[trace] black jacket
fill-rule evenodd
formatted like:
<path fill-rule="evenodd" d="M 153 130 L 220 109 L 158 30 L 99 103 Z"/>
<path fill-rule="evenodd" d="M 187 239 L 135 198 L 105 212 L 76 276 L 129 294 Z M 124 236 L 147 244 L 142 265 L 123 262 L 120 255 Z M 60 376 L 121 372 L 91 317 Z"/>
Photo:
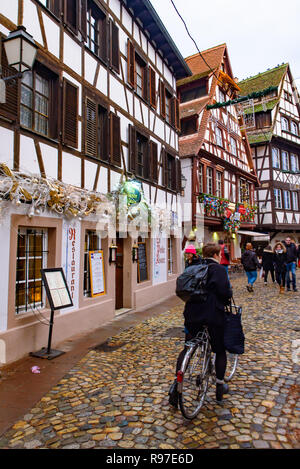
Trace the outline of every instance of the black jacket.
<path fill-rule="evenodd" d="M 261 267 L 259 263 L 255 252 L 251 250 L 246 250 L 243 254 L 241 260 L 242 263 L 244 267 L 245 271 L 256 271 L 258 267 L 259 268 Z"/>
<path fill-rule="evenodd" d="M 274 254 L 272 250 L 264 249 L 263 253 L 262 254 L 262 266 L 264 270 L 273 270 L 274 268 Z"/>
<path fill-rule="evenodd" d="M 203 303 L 187 301 L 184 311 L 185 325 L 188 330 L 194 330 L 198 325 L 205 324 L 209 326 L 215 326 L 220 327 L 224 326 L 225 312 L 225 305 L 229 303 L 229 301 L 232 296 L 232 290 L 225 268 L 213 260 L 207 258 L 208 270 L 207 284 L 206 285 L 208 292 L 207 300 Z"/>
<path fill-rule="evenodd" d="M 202 262 L 202 260 L 200 256 L 194 257 L 196 256 L 194 256 L 191 263 L 187 261 L 185 263 L 185 268 L 189 266 L 201 264 Z"/>
<path fill-rule="evenodd" d="M 284 272 L 286 271 L 287 255 L 285 252 L 279 253 L 275 252 L 274 255 L 274 261 L 275 271 L 280 272 Z"/>
<path fill-rule="evenodd" d="M 289 245 L 288 246 L 285 242 L 284 244 L 285 245 L 287 252 L 287 263 L 294 262 L 296 262 L 298 256 L 296 244 L 292 243 Z"/>

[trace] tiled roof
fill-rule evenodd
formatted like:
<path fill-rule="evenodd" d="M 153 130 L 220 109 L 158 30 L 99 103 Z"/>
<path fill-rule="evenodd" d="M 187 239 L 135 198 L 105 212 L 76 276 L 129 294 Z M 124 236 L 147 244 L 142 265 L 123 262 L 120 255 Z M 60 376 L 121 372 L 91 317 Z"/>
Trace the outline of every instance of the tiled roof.
<path fill-rule="evenodd" d="M 195 115 L 199 115 L 203 108 L 207 105 L 209 101 L 209 96 L 205 96 L 198 99 L 193 100 L 183 104 L 180 104 L 180 117 L 181 119 Z"/>
<path fill-rule="evenodd" d="M 179 152 L 179 156 L 181 157 L 192 156 L 198 154 L 199 148 L 199 137 L 198 133 L 196 134 L 191 136 L 181 137 L 180 139 Z"/>
<path fill-rule="evenodd" d="M 251 93 L 264 90 L 272 86 L 276 86 L 278 87 L 280 83 L 288 68 L 288 64 L 284 64 L 275 68 L 246 79 L 239 82 L 238 84 L 241 89 L 241 95 L 245 96 Z"/>
<path fill-rule="evenodd" d="M 201 74 L 210 70 L 210 68 L 214 70 L 219 68 L 223 58 L 226 47 L 226 43 L 220 45 L 204 51 L 201 53 L 207 63 L 206 64 L 202 58 L 198 53 L 194 55 L 187 57 L 185 60 L 193 74 L 194 75 Z M 207 64 L 210 66 L 208 68 Z"/>

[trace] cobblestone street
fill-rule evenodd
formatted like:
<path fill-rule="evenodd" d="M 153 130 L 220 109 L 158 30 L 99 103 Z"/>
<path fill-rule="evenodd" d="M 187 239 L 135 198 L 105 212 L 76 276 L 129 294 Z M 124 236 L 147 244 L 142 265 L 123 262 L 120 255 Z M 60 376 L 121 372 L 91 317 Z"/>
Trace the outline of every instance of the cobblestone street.
<path fill-rule="evenodd" d="M 246 339 L 245 355 L 241 356 L 237 373 L 230 385 L 230 391 L 221 404 L 216 404 L 214 386 L 209 393 L 207 401 L 198 417 L 193 421 L 186 421 L 178 410 L 171 409 L 168 403 L 168 389 L 173 379 L 176 357 L 182 346 L 182 305 L 131 327 L 91 350 L 27 413 L 0 437 L 0 448 L 69 448 L 73 449 L 104 448 L 155 449 L 262 448 L 285 449 L 300 448 L 300 378 L 299 373 L 300 353 L 298 344 L 298 360 L 295 340 L 300 339 L 300 317 L 299 313 L 300 293 L 288 292 L 279 296 L 278 286 L 270 284 L 265 287 L 261 279 L 255 283 L 255 293 L 247 293 L 245 276 L 232 277 L 236 304 L 243 306 L 243 322 Z M 300 286 L 300 276 L 298 271 L 298 283 Z"/>

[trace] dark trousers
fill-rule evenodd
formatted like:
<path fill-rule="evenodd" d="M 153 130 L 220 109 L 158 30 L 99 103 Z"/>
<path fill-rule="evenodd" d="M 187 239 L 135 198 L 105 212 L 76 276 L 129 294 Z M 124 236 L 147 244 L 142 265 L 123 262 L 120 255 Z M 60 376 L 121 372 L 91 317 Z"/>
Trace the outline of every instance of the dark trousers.
<path fill-rule="evenodd" d="M 279 285 L 285 287 L 286 277 L 286 272 L 284 271 L 278 271 L 276 270 L 275 272 L 276 276 L 276 280 Z"/>
<path fill-rule="evenodd" d="M 270 272 L 273 283 L 275 281 L 274 270 L 275 269 L 266 268 L 268 269 L 264 269 L 265 273 L 264 278 L 264 282 L 267 282 L 267 280 L 269 272 Z"/>

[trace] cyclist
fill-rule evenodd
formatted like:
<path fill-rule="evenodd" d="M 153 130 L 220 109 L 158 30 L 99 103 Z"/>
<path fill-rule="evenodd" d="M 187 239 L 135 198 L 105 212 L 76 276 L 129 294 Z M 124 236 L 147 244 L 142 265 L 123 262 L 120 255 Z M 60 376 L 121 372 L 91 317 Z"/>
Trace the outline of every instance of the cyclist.
<path fill-rule="evenodd" d="M 184 311 L 185 341 L 188 341 L 194 338 L 204 325 L 208 326 L 212 350 L 216 355 L 215 363 L 216 375 L 216 397 L 217 401 L 222 401 L 223 394 L 228 392 L 228 385 L 224 383 L 224 378 L 226 370 L 227 360 L 224 342 L 225 305 L 227 305 L 232 297 L 232 288 L 229 281 L 226 270 L 220 263 L 221 255 L 221 245 L 210 243 L 203 247 L 202 255 L 208 265 L 208 272 L 206 288 L 207 290 L 207 299 L 203 302 L 196 302 L 188 301 L 185 305 Z M 178 400 L 177 385 L 176 378 L 169 391 L 169 403 L 176 408 L 178 407 Z M 180 369 L 186 349 L 184 348 L 177 358 L 176 375 Z"/>

